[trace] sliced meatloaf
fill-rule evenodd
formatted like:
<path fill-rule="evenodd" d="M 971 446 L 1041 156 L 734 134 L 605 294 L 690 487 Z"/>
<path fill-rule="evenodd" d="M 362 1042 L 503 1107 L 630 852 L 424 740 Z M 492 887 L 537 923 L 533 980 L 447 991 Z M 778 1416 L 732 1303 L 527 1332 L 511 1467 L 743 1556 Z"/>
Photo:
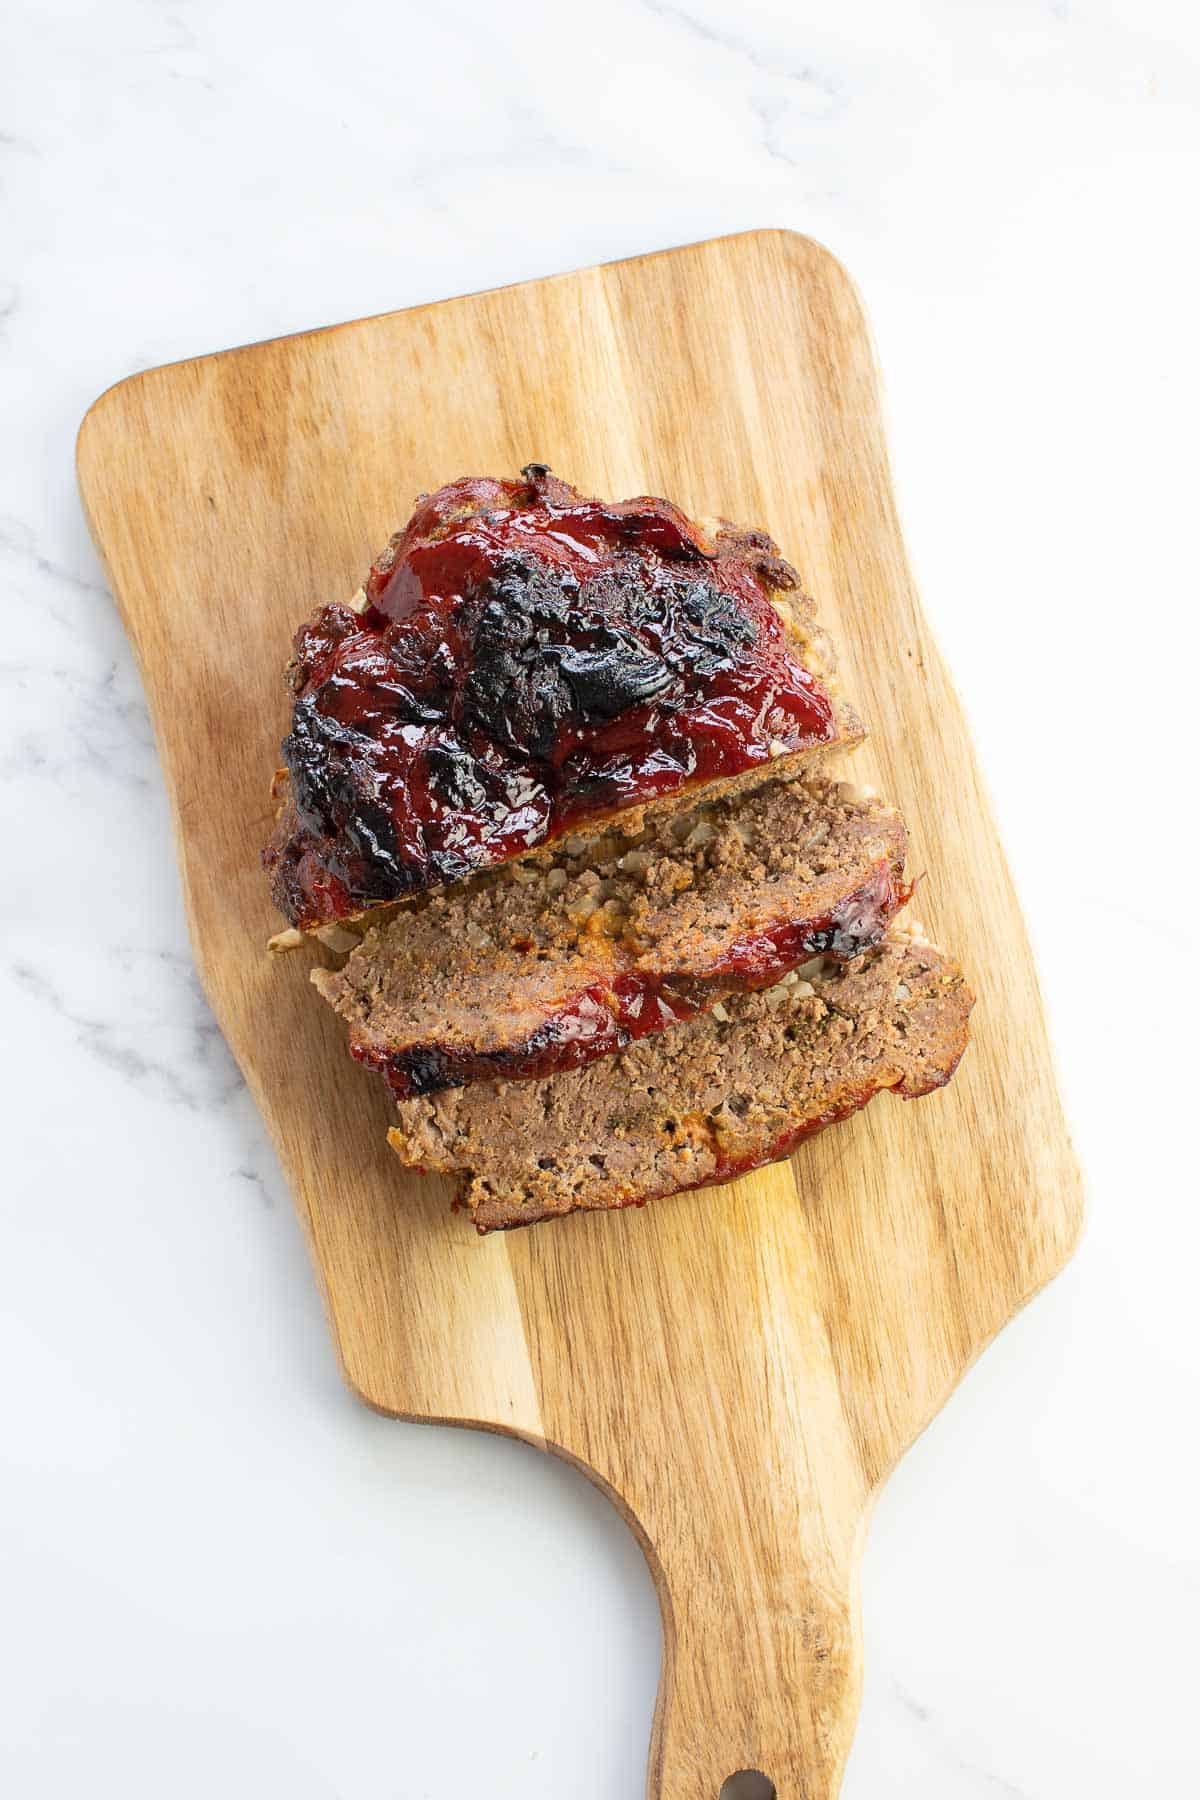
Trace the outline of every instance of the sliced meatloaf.
<path fill-rule="evenodd" d="M 308 929 L 460 880 L 475 871 L 521 858 L 627 811 L 675 806 L 723 785 L 752 786 L 791 763 L 812 767 L 831 751 L 857 743 L 863 729 L 837 691 L 832 655 L 794 572 L 764 533 L 720 523 L 703 528 L 662 498 L 641 498 L 610 504 L 585 497 L 536 463 L 517 480 L 463 479 L 425 498 L 373 567 L 353 604 L 324 606 L 298 633 L 290 673 L 292 709 L 276 830 L 265 854 L 276 902 L 292 928 Z"/>
<path fill-rule="evenodd" d="M 352 1055 L 387 1075 L 398 1099 L 487 1078 L 529 1079 L 581 1065 L 687 1019 L 732 992 L 773 985 L 796 964 L 822 951 L 849 960 L 878 941 L 903 898 L 906 831 L 898 813 L 842 782 L 779 782 L 663 817 L 652 813 L 635 836 L 612 833 L 605 841 L 565 839 L 549 866 L 510 865 L 370 928 L 341 970 L 314 969 L 312 981 L 349 1024 Z"/>
<path fill-rule="evenodd" d="M 939 950 L 896 934 L 848 966 L 825 959 L 769 990 L 741 995 L 681 1025 L 583 1069 L 542 1081 L 480 1083 L 402 1102 L 390 1141 L 406 1165 L 461 1175 L 461 1197 L 480 1231 L 518 1226 L 579 1209 L 613 1208 L 720 1181 L 786 1155 L 805 1137 L 853 1112 L 886 1087 L 907 1098 L 924 1094 L 948 1081 L 964 1049 L 972 995 L 959 968 Z"/>

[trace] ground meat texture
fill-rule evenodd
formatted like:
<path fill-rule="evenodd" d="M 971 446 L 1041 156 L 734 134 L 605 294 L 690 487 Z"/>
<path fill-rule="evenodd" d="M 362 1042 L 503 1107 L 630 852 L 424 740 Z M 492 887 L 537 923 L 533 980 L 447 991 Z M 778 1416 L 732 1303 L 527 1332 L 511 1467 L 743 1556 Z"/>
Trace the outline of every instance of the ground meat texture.
<path fill-rule="evenodd" d="M 822 953 L 849 960 L 879 941 L 907 892 L 904 880 L 906 832 L 897 813 L 844 783 L 774 783 L 751 793 L 648 822 L 635 837 L 614 834 L 606 844 L 569 841 L 553 863 L 499 870 L 371 929 L 340 971 L 313 970 L 313 982 L 349 1024 L 352 1055 L 385 1074 L 398 1099 L 484 1078 L 532 1079 L 588 1063 L 689 1018 L 732 993 L 772 985 L 800 962 Z"/>
<path fill-rule="evenodd" d="M 389 1140 L 406 1165 L 460 1175 L 461 1199 L 481 1231 L 518 1226 L 577 1210 L 621 1207 L 723 1180 L 789 1154 L 806 1136 L 849 1115 L 886 1088 L 907 1098 L 927 1093 L 949 1080 L 964 1049 L 973 997 L 960 970 L 943 952 L 896 934 L 848 966 L 827 962 L 771 990 L 738 996 L 678 1027 L 578 1071 L 541 1081 L 481 1083 L 403 1102 Z"/>
<path fill-rule="evenodd" d="M 292 720 L 281 750 L 286 768 L 276 829 L 265 855 L 276 903 L 292 925 L 306 930 L 463 879 L 632 809 L 674 805 L 725 785 L 753 786 L 788 763 L 812 764 L 861 738 L 861 727 L 836 690 L 831 655 L 795 574 L 766 535 L 721 523 L 702 529 L 666 500 L 643 498 L 611 504 L 586 498 L 538 464 L 516 481 L 465 478 L 426 498 L 374 566 L 354 604 L 323 607 L 298 633 L 291 670 Z"/>

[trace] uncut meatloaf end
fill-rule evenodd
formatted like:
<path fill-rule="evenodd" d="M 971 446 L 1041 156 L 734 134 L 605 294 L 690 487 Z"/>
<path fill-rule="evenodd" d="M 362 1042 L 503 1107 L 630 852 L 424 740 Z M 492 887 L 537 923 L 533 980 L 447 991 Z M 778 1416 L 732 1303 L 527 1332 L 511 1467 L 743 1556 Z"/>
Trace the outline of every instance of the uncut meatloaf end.
<path fill-rule="evenodd" d="M 568 839 L 547 866 L 512 865 L 398 912 L 390 921 L 368 930 L 340 970 L 313 969 L 312 982 L 349 1024 L 351 1054 L 387 1077 L 397 1099 L 483 1079 L 532 1079 L 577 1067 L 677 1024 L 734 992 L 773 985 L 799 963 L 824 952 L 849 961 L 880 940 L 907 893 L 903 875 L 907 835 L 899 813 L 844 782 L 775 782 L 752 792 L 650 819 L 635 837 L 614 831 L 606 841 Z"/>
<path fill-rule="evenodd" d="M 523 1225 L 578 1210 L 622 1207 L 728 1179 L 790 1153 L 808 1135 L 853 1113 L 885 1088 L 910 1099 L 948 1082 L 965 1047 L 972 994 L 959 967 L 940 950 L 896 933 L 848 966 L 824 962 L 813 979 L 789 978 L 774 989 L 738 996 L 680 1026 L 579 1071 L 537 1082 L 481 1083 L 402 1103 L 389 1142 L 408 1166 L 460 1175 L 460 1199 L 481 1232 Z"/>
<path fill-rule="evenodd" d="M 864 729 L 838 689 L 833 652 L 795 573 L 766 534 L 719 521 L 702 527 L 665 499 L 646 497 L 608 504 L 585 496 L 533 463 L 514 481 L 467 477 L 427 496 L 376 563 L 352 604 L 322 607 L 297 633 L 289 676 L 293 707 L 276 826 L 264 856 L 276 905 L 300 932 L 441 887 L 644 808 L 671 809 L 719 789 L 754 787 L 790 765 L 811 767 L 860 741 Z"/>

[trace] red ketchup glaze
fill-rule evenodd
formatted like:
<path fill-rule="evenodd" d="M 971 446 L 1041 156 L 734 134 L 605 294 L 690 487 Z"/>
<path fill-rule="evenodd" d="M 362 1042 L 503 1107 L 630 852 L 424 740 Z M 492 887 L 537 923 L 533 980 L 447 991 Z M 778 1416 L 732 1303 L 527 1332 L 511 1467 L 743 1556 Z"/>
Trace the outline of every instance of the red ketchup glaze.
<path fill-rule="evenodd" d="M 831 740 L 835 730 L 830 697 L 792 650 L 766 590 L 795 586 L 795 576 L 758 534 L 708 539 L 670 502 L 646 498 L 610 505 L 588 500 L 532 465 L 527 482 L 463 480 L 427 498 L 369 575 L 363 612 L 327 606 L 296 635 L 292 732 L 283 744 L 295 813 L 266 853 L 278 902 L 293 922 L 306 927 L 457 879 L 550 841 L 583 821 L 765 763 L 773 756 Z"/>
<path fill-rule="evenodd" d="M 488 1054 L 449 1044 L 429 1044 L 390 1054 L 373 1043 L 351 1042 L 351 1055 L 385 1075 L 397 1101 L 482 1079 L 537 1079 L 581 1066 L 707 1011 L 722 995 L 771 986 L 806 958 L 825 953 L 848 961 L 880 941 L 892 916 L 907 901 L 911 888 L 896 879 L 890 866 L 882 865 L 870 880 L 823 917 L 782 921 L 734 944 L 724 958 L 699 977 L 684 978 L 632 969 L 607 982 L 591 983 L 558 1008 L 523 1044 Z"/>

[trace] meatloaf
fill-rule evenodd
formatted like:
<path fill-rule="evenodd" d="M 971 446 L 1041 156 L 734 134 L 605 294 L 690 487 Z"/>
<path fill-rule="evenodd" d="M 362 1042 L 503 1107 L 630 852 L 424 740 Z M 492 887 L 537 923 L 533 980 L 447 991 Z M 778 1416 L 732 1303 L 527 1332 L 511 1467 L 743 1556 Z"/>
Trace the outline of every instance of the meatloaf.
<path fill-rule="evenodd" d="M 611 504 L 583 496 L 540 464 L 529 464 L 519 480 L 461 479 L 422 499 L 350 604 L 325 605 L 298 632 L 291 669 L 292 727 L 284 741 L 277 826 L 265 855 L 275 901 L 293 929 L 305 930 L 439 887 L 600 827 L 615 814 L 680 805 L 720 787 L 750 787 L 789 764 L 808 768 L 859 741 L 863 728 L 838 692 L 831 651 L 796 575 L 765 533 L 720 522 L 702 528 L 663 498 L 639 498 Z"/>
<path fill-rule="evenodd" d="M 368 930 L 341 970 L 314 969 L 312 981 L 350 1025 L 350 1048 L 356 1059 L 386 1074 L 398 1099 L 491 1077 L 526 1080 L 581 1065 L 677 1024 L 733 992 L 772 985 L 801 961 L 823 952 L 848 960 L 878 942 L 907 892 L 903 876 L 907 834 L 898 813 L 845 783 L 783 781 L 663 816 L 653 813 L 627 836 L 618 817 L 606 840 L 565 838 L 549 865 L 513 864 L 396 914 L 389 922 Z"/>
<path fill-rule="evenodd" d="M 517 1226 L 581 1209 L 615 1208 L 723 1180 L 787 1154 L 804 1138 L 852 1113 L 884 1089 L 913 1098 L 947 1082 L 963 1051 L 972 996 L 960 969 L 938 949 L 894 932 L 879 946 L 845 966 L 821 957 L 769 990 L 740 995 L 689 1021 L 580 1070 L 540 1081 L 483 1082 L 401 1102 L 390 1142 L 407 1166 L 457 1174 L 461 1198 L 480 1232 Z"/>

